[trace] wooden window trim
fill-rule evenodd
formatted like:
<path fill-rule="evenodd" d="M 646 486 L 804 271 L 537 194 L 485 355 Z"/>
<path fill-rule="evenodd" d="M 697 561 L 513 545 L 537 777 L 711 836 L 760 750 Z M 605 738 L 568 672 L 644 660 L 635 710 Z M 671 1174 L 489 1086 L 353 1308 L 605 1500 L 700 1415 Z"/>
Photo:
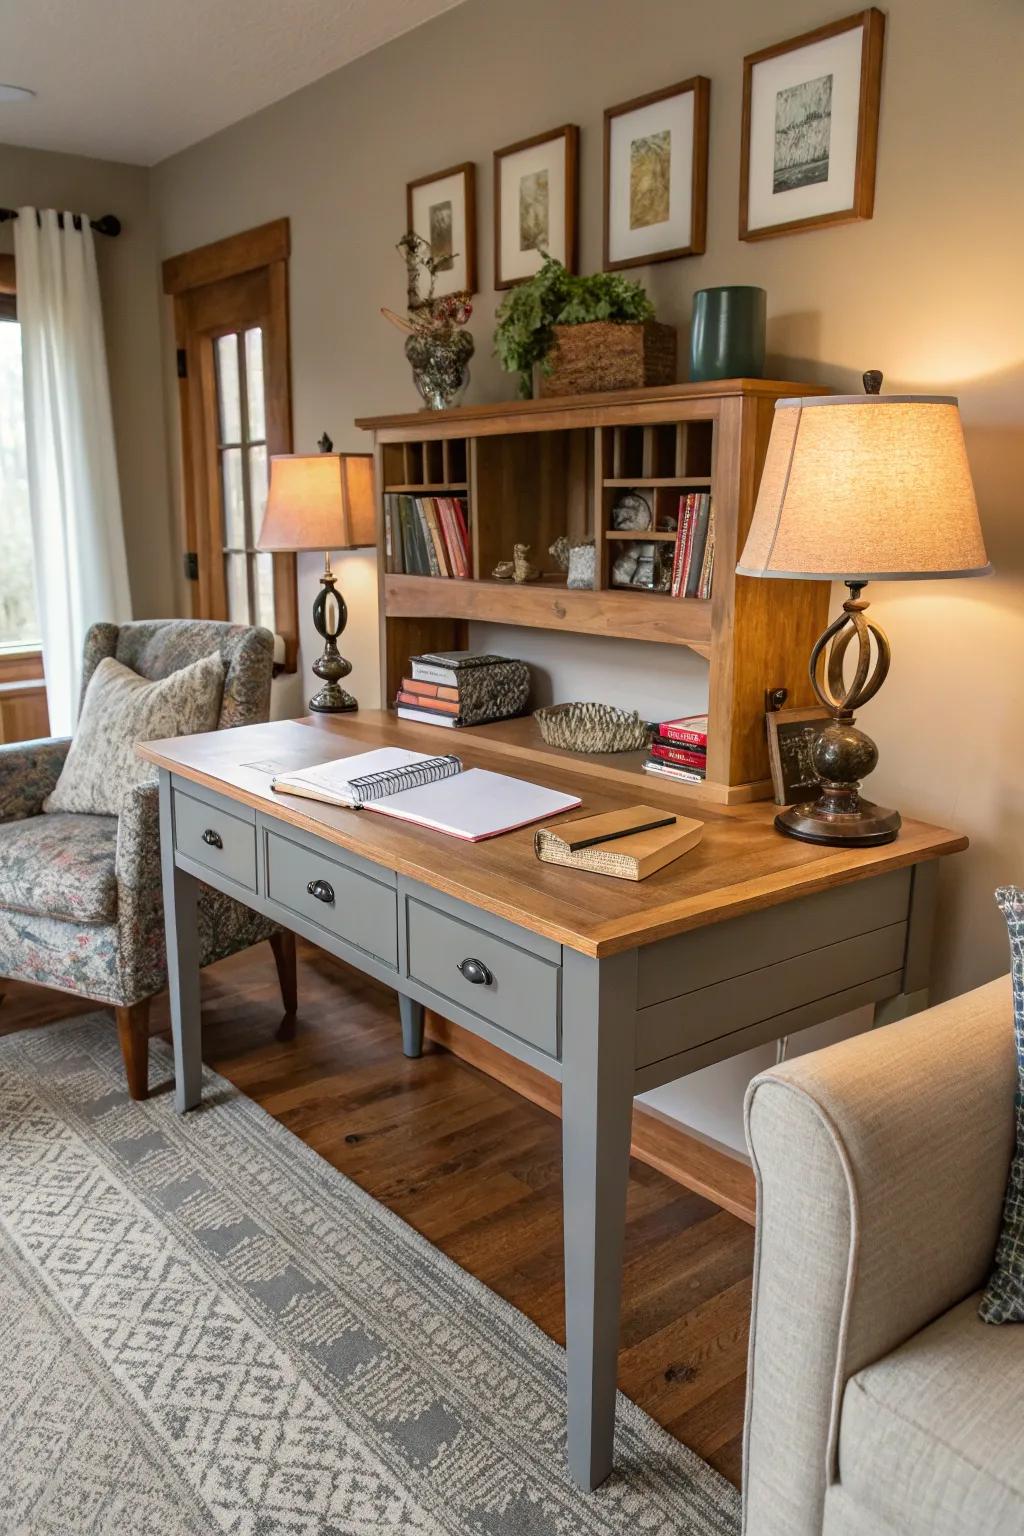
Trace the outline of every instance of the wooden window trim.
<path fill-rule="evenodd" d="M 266 330 L 276 343 L 266 349 L 265 364 L 267 455 L 292 452 L 293 430 L 291 410 L 288 263 L 290 251 L 290 221 L 284 218 L 167 259 L 162 266 L 164 293 L 173 299 L 175 347 L 188 353 L 188 328 L 184 297 L 195 290 L 266 268 L 271 294 L 271 314 Z M 201 437 L 202 425 L 199 391 L 190 391 L 188 378 L 179 381 L 179 396 L 186 548 L 199 550 L 201 577 L 216 584 L 216 603 L 224 607 L 223 573 L 218 564 L 221 550 L 210 547 L 209 529 L 201 533 L 198 526 L 196 441 Z M 298 615 L 296 557 L 290 554 L 274 554 L 275 626 L 285 645 L 284 671 L 295 672 L 298 658 Z M 189 370 L 195 379 L 213 366 L 211 349 L 204 349 L 202 357 L 189 356 Z M 207 466 L 206 498 L 220 498 L 215 466 Z M 210 396 L 211 378 L 203 379 Z"/>
<path fill-rule="evenodd" d="M 288 259 L 290 255 L 290 220 L 283 218 L 164 260 L 162 269 L 164 293 L 171 296 Z"/>

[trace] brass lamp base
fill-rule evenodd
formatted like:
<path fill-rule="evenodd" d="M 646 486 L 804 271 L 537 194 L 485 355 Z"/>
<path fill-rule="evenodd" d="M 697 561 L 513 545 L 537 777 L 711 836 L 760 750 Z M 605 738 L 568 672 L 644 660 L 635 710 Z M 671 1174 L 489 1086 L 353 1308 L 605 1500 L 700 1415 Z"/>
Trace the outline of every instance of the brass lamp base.
<path fill-rule="evenodd" d="M 874 742 L 854 725 L 854 711 L 875 695 L 887 675 L 891 653 L 885 633 L 864 615 L 868 604 L 860 598 L 865 581 L 847 581 L 851 593 L 842 613 L 816 642 L 810 658 L 810 680 L 816 696 L 833 718 L 818 734 L 810 749 L 811 764 L 819 784 L 818 798 L 792 806 L 775 816 L 776 829 L 794 838 L 822 845 L 865 847 L 889 843 L 895 839 L 902 823 L 899 813 L 860 798 L 860 783 L 877 765 L 878 753 Z M 843 663 L 847 648 L 856 637 L 858 649 L 856 672 L 849 686 L 844 682 Z M 871 640 L 875 643 L 875 663 L 871 666 Z"/>
<path fill-rule="evenodd" d="M 779 831 L 798 839 L 818 844 L 854 847 L 878 846 L 895 840 L 901 824 L 900 812 L 881 807 L 860 797 L 856 784 L 821 784 L 819 798 L 790 807 L 776 816 L 775 825 Z"/>
<path fill-rule="evenodd" d="M 323 681 L 324 685 L 308 702 L 309 710 L 319 713 L 340 713 L 358 711 L 358 704 L 355 698 L 340 686 L 340 681 L 352 671 L 351 663 L 338 652 L 337 640 L 347 624 L 347 606 L 341 594 L 336 590 L 336 579 L 330 565 L 330 555 L 325 553 L 325 569 L 320 579 L 321 589 L 314 602 L 313 611 L 314 626 L 325 642 L 323 654 L 312 665 L 313 673 Z"/>

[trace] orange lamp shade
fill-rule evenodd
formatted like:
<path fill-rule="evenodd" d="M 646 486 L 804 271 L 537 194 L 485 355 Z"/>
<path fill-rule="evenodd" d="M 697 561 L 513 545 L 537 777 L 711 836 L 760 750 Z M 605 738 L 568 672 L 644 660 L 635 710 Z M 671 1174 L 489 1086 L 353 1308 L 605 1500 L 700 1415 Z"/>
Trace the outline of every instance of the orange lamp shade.
<path fill-rule="evenodd" d="M 864 395 L 778 400 L 754 514 L 737 570 L 742 575 L 847 580 L 935 578 L 986 574 L 990 569 L 983 541 L 958 406 L 954 397 Z"/>
<path fill-rule="evenodd" d="M 376 545 L 375 506 L 372 455 L 321 453 L 312 455 L 277 455 L 271 456 L 269 490 L 257 548 L 278 552 L 318 550 L 328 552 Z"/>

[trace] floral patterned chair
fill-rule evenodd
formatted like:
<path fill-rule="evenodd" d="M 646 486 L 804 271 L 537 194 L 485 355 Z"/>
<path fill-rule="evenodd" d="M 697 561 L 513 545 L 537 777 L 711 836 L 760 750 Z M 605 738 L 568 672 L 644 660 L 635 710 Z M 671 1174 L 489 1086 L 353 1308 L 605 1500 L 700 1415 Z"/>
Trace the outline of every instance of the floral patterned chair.
<path fill-rule="evenodd" d="M 0 976 L 54 988 L 114 1007 L 130 1097 L 145 1098 L 148 1086 L 148 1018 L 150 999 L 166 985 L 157 785 L 139 784 L 127 795 L 120 816 L 41 812 L 43 802 L 56 785 L 70 740 L 51 739 L 0 747 Z M 98 661 L 110 655 L 150 681 L 162 678 L 218 649 L 226 671 L 218 729 L 266 721 L 269 711 L 274 641 L 267 630 L 211 621 L 173 620 L 93 625 L 85 639 L 82 697 Z M 279 1036 L 294 1034 L 296 1002 L 295 937 L 239 903 L 203 885 L 198 902 L 203 966 L 268 938 L 273 948 L 286 1011 Z"/>

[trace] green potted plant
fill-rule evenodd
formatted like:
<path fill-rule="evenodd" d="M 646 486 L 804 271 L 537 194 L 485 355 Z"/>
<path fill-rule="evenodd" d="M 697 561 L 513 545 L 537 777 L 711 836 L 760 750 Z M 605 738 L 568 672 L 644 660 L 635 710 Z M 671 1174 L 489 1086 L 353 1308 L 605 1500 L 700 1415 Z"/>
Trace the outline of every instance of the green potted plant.
<path fill-rule="evenodd" d="M 521 373 L 519 393 L 526 398 L 535 392 L 543 396 L 566 395 L 675 382 L 676 330 L 654 320 L 654 307 L 642 286 L 615 273 L 599 273 L 584 277 L 571 275 L 561 263 L 547 255 L 538 274 L 511 290 L 498 310 L 494 350 L 504 370 Z"/>

